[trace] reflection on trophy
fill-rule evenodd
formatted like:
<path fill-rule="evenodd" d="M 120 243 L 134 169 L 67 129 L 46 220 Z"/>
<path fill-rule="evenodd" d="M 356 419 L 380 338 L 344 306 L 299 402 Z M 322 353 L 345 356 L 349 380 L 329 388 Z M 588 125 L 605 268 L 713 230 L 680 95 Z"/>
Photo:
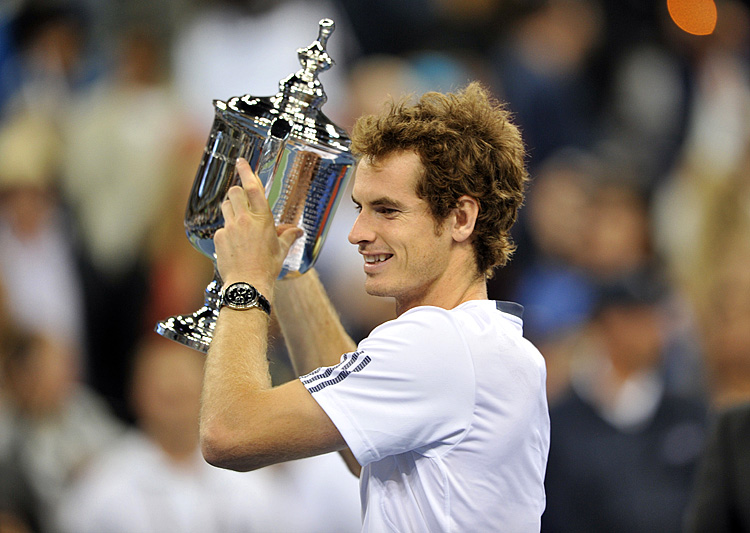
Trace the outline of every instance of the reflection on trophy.
<path fill-rule="evenodd" d="M 345 131 L 331 122 L 320 110 L 327 98 L 318 77 L 319 73 L 330 68 L 333 62 L 326 50 L 326 43 L 334 28 L 333 20 L 322 19 L 318 39 L 307 47 L 297 50 L 302 69 L 280 82 L 278 94 L 268 97 L 243 96 L 214 101 L 215 119 L 191 191 L 184 220 L 187 236 L 195 248 L 214 261 L 214 278 L 206 289 L 204 306 L 191 315 L 174 316 L 158 323 L 155 329 L 159 334 L 205 353 L 209 347 L 218 314 L 218 298 L 222 283 L 216 271 L 213 235 L 224 224 L 221 205 L 229 188 L 240 182 L 234 166 L 239 157 L 246 158 L 262 181 L 276 224 L 294 224 L 305 233 L 295 242 L 285 260 L 280 277 L 304 273 L 313 265 L 319 253 L 340 197 L 345 188 L 355 161 L 350 151 L 350 140 Z"/>

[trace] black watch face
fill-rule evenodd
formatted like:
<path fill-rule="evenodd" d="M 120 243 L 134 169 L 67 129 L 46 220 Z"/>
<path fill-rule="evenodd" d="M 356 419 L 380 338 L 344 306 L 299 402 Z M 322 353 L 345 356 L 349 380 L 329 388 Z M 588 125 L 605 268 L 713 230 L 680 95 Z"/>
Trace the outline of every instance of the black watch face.
<path fill-rule="evenodd" d="M 257 297 L 257 290 L 249 284 L 239 283 L 230 286 L 227 290 L 225 296 L 226 301 L 231 305 L 234 305 L 240 307 L 247 307 L 256 303 Z"/>

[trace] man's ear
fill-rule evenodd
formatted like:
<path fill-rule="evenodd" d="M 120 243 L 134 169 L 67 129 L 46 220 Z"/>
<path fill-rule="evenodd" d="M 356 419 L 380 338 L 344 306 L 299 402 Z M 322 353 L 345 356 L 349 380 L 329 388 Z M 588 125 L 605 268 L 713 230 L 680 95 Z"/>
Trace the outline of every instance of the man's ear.
<path fill-rule="evenodd" d="M 452 228 L 452 237 L 457 242 L 463 242 L 470 238 L 474 230 L 479 211 L 479 204 L 476 199 L 467 195 L 463 195 L 458 199 L 457 204 L 453 211 L 454 213 L 454 222 Z"/>

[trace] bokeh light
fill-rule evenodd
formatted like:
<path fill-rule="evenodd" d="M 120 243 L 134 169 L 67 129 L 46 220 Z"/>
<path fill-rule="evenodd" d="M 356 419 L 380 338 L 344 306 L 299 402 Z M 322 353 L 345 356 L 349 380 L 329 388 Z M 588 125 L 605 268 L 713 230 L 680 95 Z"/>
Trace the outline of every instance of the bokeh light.
<path fill-rule="evenodd" d="M 717 10 L 714 0 L 667 0 L 667 6 L 672 20 L 683 30 L 688 33 L 696 35 L 707 35 L 713 33 L 717 20 Z"/>

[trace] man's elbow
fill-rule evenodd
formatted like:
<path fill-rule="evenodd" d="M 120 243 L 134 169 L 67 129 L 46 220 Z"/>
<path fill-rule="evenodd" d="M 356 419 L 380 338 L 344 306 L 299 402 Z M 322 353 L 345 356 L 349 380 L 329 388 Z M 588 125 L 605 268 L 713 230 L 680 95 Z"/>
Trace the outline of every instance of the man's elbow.
<path fill-rule="evenodd" d="M 235 432 L 215 424 L 209 425 L 201 424 L 200 433 L 200 442 L 202 455 L 206 461 L 213 466 L 220 468 L 244 472 L 254 470 L 270 464 L 262 460 L 261 454 L 257 453 L 251 443 L 241 439 Z"/>

